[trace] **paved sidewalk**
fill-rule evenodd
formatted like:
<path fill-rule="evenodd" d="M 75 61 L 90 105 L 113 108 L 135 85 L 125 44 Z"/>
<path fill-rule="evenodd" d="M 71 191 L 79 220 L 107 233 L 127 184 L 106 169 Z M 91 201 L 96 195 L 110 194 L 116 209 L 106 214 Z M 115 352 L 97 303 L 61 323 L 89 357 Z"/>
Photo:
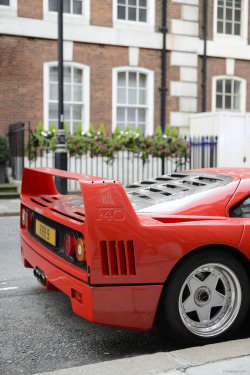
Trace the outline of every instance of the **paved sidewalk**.
<path fill-rule="evenodd" d="M 19 216 L 20 214 L 20 199 L 0 199 L 0 216 Z"/>
<path fill-rule="evenodd" d="M 115 360 L 66 369 L 42 373 L 44 375 L 184 375 L 215 375 L 238 374 L 250 375 L 250 338 L 238 340 L 231 341 L 200 347 L 189 348 L 166 353 L 161 352 L 159 353 Z"/>

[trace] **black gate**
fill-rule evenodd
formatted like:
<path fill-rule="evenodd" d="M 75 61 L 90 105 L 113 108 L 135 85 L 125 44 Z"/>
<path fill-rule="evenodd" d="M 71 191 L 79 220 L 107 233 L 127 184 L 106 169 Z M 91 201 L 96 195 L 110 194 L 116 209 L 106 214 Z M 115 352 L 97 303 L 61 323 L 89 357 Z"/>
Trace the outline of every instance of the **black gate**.
<path fill-rule="evenodd" d="M 12 175 L 15 180 L 21 180 L 24 166 L 24 161 L 25 149 L 24 151 L 25 143 L 25 122 L 22 121 L 17 123 L 9 125 L 9 131 L 8 135 L 9 137 L 10 155 L 10 159 L 9 164 L 12 169 Z"/>

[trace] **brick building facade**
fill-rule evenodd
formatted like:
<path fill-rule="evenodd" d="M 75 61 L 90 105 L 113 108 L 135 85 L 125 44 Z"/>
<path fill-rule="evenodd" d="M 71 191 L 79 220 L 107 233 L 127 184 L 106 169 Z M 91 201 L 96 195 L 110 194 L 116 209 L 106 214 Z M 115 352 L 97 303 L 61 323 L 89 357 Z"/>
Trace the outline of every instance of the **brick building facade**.
<path fill-rule="evenodd" d="M 70 130 L 74 132 L 78 123 L 82 123 L 83 130 L 88 130 L 90 122 L 97 128 L 103 122 L 108 132 L 112 132 L 118 123 L 123 130 L 127 123 L 134 129 L 139 126 L 145 134 L 152 134 L 155 127 L 161 123 L 161 80 L 162 32 L 161 34 L 163 0 L 64 0 L 64 58 L 65 70 L 64 85 L 65 119 Z M 183 134 L 188 132 L 190 114 L 202 111 L 204 46 L 204 8 L 207 3 L 207 42 L 206 111 L 228 111 L 250 112 L 250 99 L 249 70 L 250 48 L 249 44 L 250 30 L 249 0 L 216 0 L 212 1 L 196 0 L 166 0 L 167 5 L 166 76 L 166 122 L 178 127 Z M 9 124 L 22 120 L 30 120 L 33 129 L 41 120 L 46 130 L 53 122 L 57 124 L 57 0 L 0 0 L 0 133 L 7 134 Z"/>

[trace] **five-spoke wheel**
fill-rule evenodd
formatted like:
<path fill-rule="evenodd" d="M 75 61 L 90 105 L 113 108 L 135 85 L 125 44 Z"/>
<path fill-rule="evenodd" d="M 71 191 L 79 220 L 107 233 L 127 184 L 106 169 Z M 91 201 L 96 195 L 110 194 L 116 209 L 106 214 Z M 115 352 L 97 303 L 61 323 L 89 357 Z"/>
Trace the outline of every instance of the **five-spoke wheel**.
<path fill-rule="evenodd" d="M 219 340 L 232 336 L 235 331 L 241 324 L 247 312 L 250 297 L 249 282 L 245 269 L 239 261 L 230 254 L 225 253 L 220 250 L 211 249 L 202 252 L 198 252 L 190 256 L 177 267 L 166 283 L 162 298 L 161 309 L 161 326 L 168 333 L 180 341 L 195 344 L 203 344 Z"/>

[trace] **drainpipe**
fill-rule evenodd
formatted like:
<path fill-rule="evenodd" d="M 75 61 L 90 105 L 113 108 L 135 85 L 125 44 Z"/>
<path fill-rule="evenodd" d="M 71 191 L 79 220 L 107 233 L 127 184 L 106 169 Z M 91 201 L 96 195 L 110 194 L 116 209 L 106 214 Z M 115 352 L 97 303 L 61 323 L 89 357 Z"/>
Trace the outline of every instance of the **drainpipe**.
<path fill-rule="evenodd" d="M 158 30 L 162 32 L 163 38 L 163 46 L 162 51 L 161 68 L 162 70 L 161 85 L 160 89 L 161 93 L 161 126 L 163 134 L 165 130 L 166 118 L 166 90 L 167 92 L 166 83 L 166 35 L 168 31 L 167 26 L 167 0 L 163 0 L 162 19 L 162 27 Z"/>
<path fill-rule="evenodd" d="M 204 0 L 203 5 L 203 32 L 204 46 L 203 59 L 202 78 L 202 112 L 206 112 L 206 103 L 207 79 L 207 0 Z"/>

